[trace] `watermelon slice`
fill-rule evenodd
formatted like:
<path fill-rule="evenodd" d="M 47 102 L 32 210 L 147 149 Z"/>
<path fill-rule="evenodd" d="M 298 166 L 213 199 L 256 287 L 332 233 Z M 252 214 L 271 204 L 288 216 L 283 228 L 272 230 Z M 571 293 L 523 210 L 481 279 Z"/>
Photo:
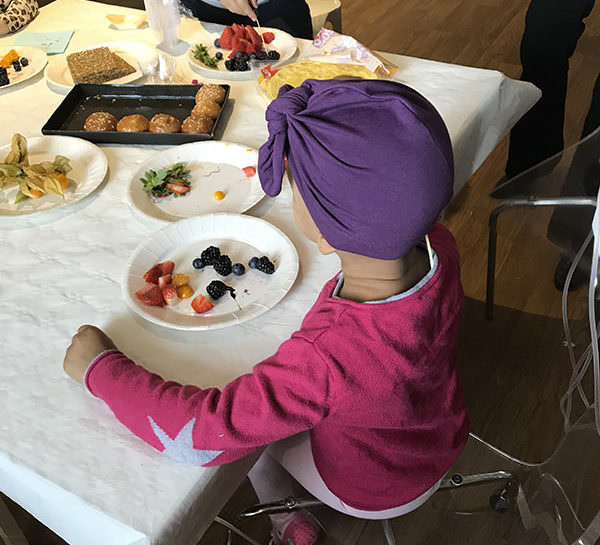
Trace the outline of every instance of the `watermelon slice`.
<path fill-rule="evenodd" d="M 261 50 L 263 46 L 261 38 L 254 28 L 248 25 L 246 27 L 250 40 L 254 47 L 254 52 L 257 53 Z"/>
<path fill-rule="evenodd" d="M 249 41 L 245 39 L 240 39 L 238 42 L 237 46 L 237 50 L 245 54 L 247 54 L 255 52 L 253 44 Z"/>

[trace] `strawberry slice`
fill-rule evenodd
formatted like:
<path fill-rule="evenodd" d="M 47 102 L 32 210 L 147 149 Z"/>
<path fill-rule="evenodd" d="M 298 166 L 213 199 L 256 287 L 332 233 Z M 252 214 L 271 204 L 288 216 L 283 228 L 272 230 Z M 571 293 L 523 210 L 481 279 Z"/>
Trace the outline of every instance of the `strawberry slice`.
<path fill-rule="evenodd" d="M 160 276 L 164 274 L 160 265 L 155 265 L 144 274 L 143 277 L 146 282 L 153 284 L 158 284 Z"/>
<path fill-rule="evenodd" d="M 272 42 L 275 38 L 275 34 L 272 32 L 263 32 L 262 36 L 266 44 L 268 44 Z"/>
<path fill-rule="evenodd" d="M 171 284 L 172 275 L 171 274 L 167 274 L 159 277 L 158 281 L 158 285 L 161 290 Z"/>
<path fill-rule="evenodd" d="M 194 311 L 199 314 L 206 312 L 214 307 L 214 306 L 208 299 L 201 295 L 199 295 L 192 300 L 191 305 Z"/>
<path fill-rule="evenodd" d="M 257 53 L 262 49 L 262 41 L 259 35 L 253 27 L 249 25 L 246 25 L 246 29 L 249 36 L 249 38 L 252 43 L 254 47 L 254 52 Z"/>
<path fill-rule="evenodd" d="M 228 49 L 232 48 L 233 29 L 228 25 L 223 31 L 219 39 L 219 43 L 221 48 Z"/>
<path fill-rule="evenodd" d="M 169 284 L 161 290 L 162 296 L 166 304 L 170 306 L 175 305 L 179 303 L 179 299 L 176 288 L 171 284 Z"/>
<path fill-rule="evenodd" d="M 172 274 L 175 266 L 175 263 L 172 261 L 164 261 L 166 262 L 159 263 L 157 266 L 161 268 L 161 276 L 163 275 Z"/>
<path fill-rule="evenodd" d="M 142 288 L 134 293 L 138 299 L 142 304 L 150 306 L 162 306 L 164 300 L 161 291 L 157 285 L 151 284 L 147 284 Z"/>
<path fill-rule="evenodd" d="M 242 169 L 247 177 L 251 178 L 252 177 L 256 175 L 256 168 L 253 166 L 247 166 Z"/>
<path fill-rule="evenodd" d="M 167 188 L 176 193 L 180 194 L 184 194 L 188 192 L 191 188 L 179 183 L 167 183 Z"/>

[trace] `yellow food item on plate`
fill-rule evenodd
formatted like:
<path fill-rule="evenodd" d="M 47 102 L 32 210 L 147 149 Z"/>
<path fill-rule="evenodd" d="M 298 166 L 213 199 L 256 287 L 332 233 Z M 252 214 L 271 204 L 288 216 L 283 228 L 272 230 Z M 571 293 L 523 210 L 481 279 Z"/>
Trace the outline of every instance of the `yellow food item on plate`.
<path fill-rule="evenodd" d="M 19 59 L 19 56 L 16 50 L 12 49 L 9 52 L 0 59 L 0 66 L 4 68 L 8 68 L 11 66 L 12 62 Z"/>
<path fill-rule="evenodd" d="M 285 84 L 289 84 L 295 87 L 299 86 L 307 79 L 316 79 L 320 80 L 333 79 L 337 77 L 354 77 L 366 79 L 378 79 L 376 75 L 365 67 L 361 65 L 347 64 L 339 64 L 309 61 L 305 61 L 281 67 L 274 76 L 268 79 L 263 76 L 258 77 L 259 84 L 268 97 L 272 99 L 276 98 L 280 87 Z"/>

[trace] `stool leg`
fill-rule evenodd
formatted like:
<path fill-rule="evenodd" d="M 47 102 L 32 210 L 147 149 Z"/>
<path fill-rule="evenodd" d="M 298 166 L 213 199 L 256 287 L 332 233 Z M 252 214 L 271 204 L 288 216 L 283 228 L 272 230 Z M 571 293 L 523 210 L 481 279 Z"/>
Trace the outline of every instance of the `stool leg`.
<path fill-rule="evenodd" d="M 385 519 L 381 521 L 386 541 L 388 545 L 397 545 L 397 544 L 393 530 L 392 524 L 390 519 Z"/>

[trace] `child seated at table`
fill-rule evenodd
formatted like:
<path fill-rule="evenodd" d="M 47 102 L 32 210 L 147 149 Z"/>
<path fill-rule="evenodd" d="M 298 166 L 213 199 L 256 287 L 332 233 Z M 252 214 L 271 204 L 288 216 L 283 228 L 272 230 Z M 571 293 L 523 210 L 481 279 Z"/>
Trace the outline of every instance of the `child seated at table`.
<path fill-rule="evenodd" d="M 265 192 L 272 197 L 280 193 L 286 156 L 293 181 L 294 213 L 299 229 L 325 253 L 338 253 L 342 271 L 326 284 L 299 329 L 274 354 L 220 390 L 168 382 L 126 358 L 100 330 L 89 325 L 79 329 L 65 355 L 65 372 L 85 384 L 93 395 L 104 400 L 122 423 L 152 446 L 181 461 L 210 467 L 230 462 L 272 443 L 249 474 L 260 501 L 272 501 L 292 494 L 292 481 L 281 465 L 310 492 L 335 509 L 362 518 L 389 518 L 416 508 L 432 494 L 465 445 L 468 434 L 468 420 L 456 370 L 456 347 L 463 299 L 457 249 L 452 235 L 435 220 L 452 196 L 453 160 L 450 140 L 443 121 L 431 104 L 414 90 L 392 81 L 305 81 L 299 88 L 283 87 L 266 112 L 270 136 L 259 152 L 259 176 Z M 313 545 L 321 531 L 313 516 L 300 512 L 272 516 L 274 543 Z M 423 244 L 427 234 L 432 244 L 431 255 Z"/>
<path fill-rule="evenodd" d="M 23 27 L 36 17 L 38 11 L 38 4 L 36 0 L 0 0 L 0 36 L 15 32 Z"/>

